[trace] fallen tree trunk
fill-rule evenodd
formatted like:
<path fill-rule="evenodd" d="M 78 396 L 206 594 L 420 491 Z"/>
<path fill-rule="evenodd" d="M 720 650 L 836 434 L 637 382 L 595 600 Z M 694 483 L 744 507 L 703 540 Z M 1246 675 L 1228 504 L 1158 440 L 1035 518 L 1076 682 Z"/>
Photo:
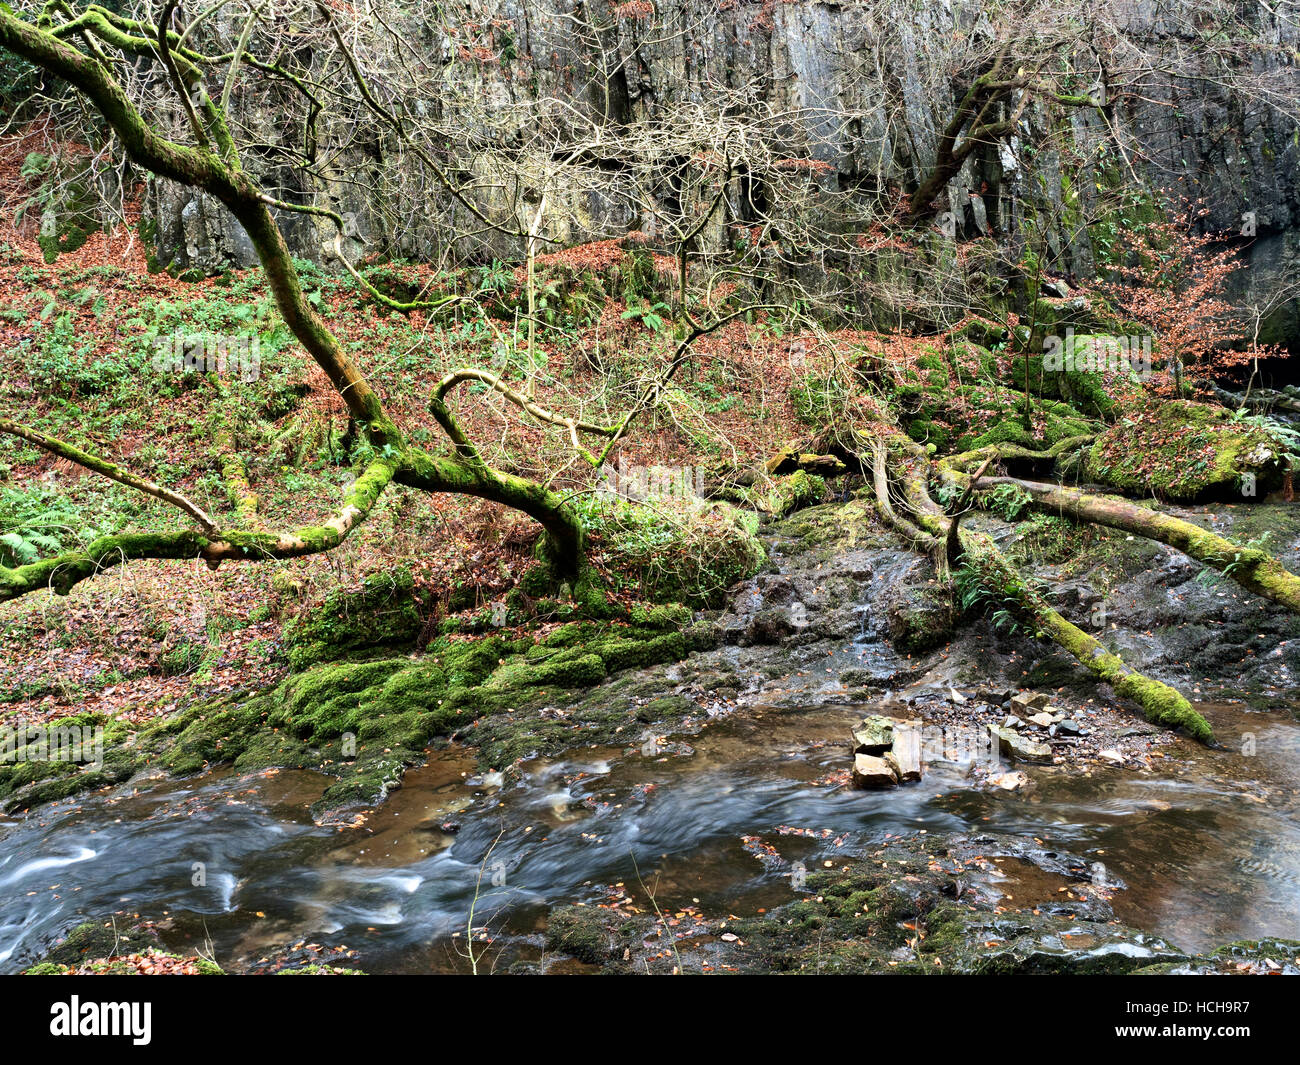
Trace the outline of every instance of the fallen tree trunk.
<path fill-rule="evenodd" d="M 958 527 L 957 536 L 962 562 L 991 596 L 1011 603 L 1035 625 L 1035 635 L 1048 637 L 1119 694 L 1139 704 L 1149 721 L 1171 728 L 1182 728 L 1195 738 L 1206 743 L 1214 741 L 1211 726 L 1176 689 L 1133 670 L 1090 635 L 1068 621 L 1025 581 L 988 536 Z M 927 481 L 930 464 L 925 452 L 908 438 L 899 438 L 895 449 L 901 456 L 895 466 L 896 476 L 918 526 L 937 539 L 946 542 L 954 522 L 930 496 Z"/>
<path fill-rule="evenodd" d="M 1046 513 L 1063 515 L 1078 521 L 1092 522 L 1158 541 L 1174 548 L 1232 579 L 1254 593 L 1279 603 L 1300 614 L 1300 577 L 1287 570 L 1277 558 L 1258 548 L 1241 545 L 1192 523 L 1165 513 L 1147 510 L 1119 497 L 1095 495 L 1059 485 L 1000 476 L 981 478 L 981 490 L 1005 484 L 1020 488 L 1032 497 L 1034 508 Z M 964 484 L 967 476 L 949 466 L 944 471 L 955 483 Z"/>
<path fill-rule="evenodd" d="M 1099 679 L 1111 685 L 1118 694 L 1132 700 L 1141 706 L 1148 720 L 1171 728 L 1183 728 L 1196 739 L 1208 743 L 1213 740 L 1213 732 L 1208 723 L 1177 690 L 1128 667 L 1119 656 L 1107 650 L 1096 639 L 1067 620 L 1048 604 L 1042 596 L 1031 588 L 988 536 L 963 529 L 960 533 L 963 555 L 968 565 L 980 572 L 986 587 L 997 588 L 1001 594 L 1015 601 L 1032 619 L 1041 634 L 1046 635 L 1075 658 Z"/>

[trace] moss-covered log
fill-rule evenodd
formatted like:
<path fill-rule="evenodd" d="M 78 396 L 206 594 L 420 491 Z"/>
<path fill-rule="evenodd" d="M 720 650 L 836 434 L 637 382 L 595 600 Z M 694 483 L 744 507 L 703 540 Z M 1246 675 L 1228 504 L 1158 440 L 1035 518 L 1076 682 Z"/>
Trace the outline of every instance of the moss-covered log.
<path fill-rule="evenodd" d="M 433 492 L 452 492 L 491 500 L 523 512 L 538 521 L 546 531 L 549 560 L 564 577 L 574 575 L 581 569 L 585 540 L 584 530 L 574 513 L 565 505 L 563 497 L 541 485 L 490 467 L 478 460 L 462 462 L 433 455 L 412 447 L 405 454 L 396 478 L 399 483 Z"/>
<path fill-rule="evenodd" d="M 218 530 L 208 534 L 189 531 L 154 533 L 127 533 L 97 538 L 85 548 L 12 569 L 0 567 L 0 602 L 46 588 L 65 595 L 77 584 L 103 570 L 134 559 L 203 559 L 212 569 L 229 560 L 258 560 L 295 558 L 335 548 L 366 518 L 395 475 L 396 465 L 388 460 L 375 460 L 349 488 L 338 513 L 317 525 L 279 533 L 243 530 Z"/>
<path fill-rule="evenodd" d="M 1034 624 L 1036 634 L 1049 638 L 1119 694 L 1138 703 L 1149 721 L 1173 728 L 1183 728 L 1193 737 L 1207 743 L 1214 739 L 1209 724 L 1176 689 L 1129 668 L 1118 656 L 1104 648 L 1097 640 L 1064 618 L 1024 580 L 988 536 L 962 528 L 957 532 L 963 561 L 993 597 L 1014 602 L 1024 616 Z M 927 482 L 930 464 L 923 450 L 910 441 L 897 441 L 896 477 L 918 525 L 932 535 L 946 541 L 952 521 L 930 496 Z"/>
<path fill-rule="evenodd" d="M 1107 650 L 1096 639 L 1067 620 L 1046 602 L 1005 558 L 990 538 L 963 528 L 959 533 L 965 564 L 978 573 L 985 586 L 1016 602 L 1034 623 L 1038 634 L 1045 635 L 1067 651 L 1099 679 L 1109 684 L 1116 692 L 1141 706 L 1148 720 L 1172 728 L 1183 728 L 1194 738 L 1207 743 L 1214 739 L 1208 723 L 1178 690 L 1129 668 L 1119 656 Z"/>
<path fill-rule="evenodd" d="M 1002 485 L 1013 485 L 1032 497 L 1034 508 L 1045 513 L 1064 516 L 1080 522 L 1091 522 L 1158 541 L 1174 548 L 1232 579 L 1248 590 L 1279 603 L 1300 614 L 1300 577 L 1288 571 L 1276 557 L 1257 547 L 1239 544 L 1193 523 L 1166 513 L 1147 509 L 1121 498 L 1087 493 L 1064 486 L 1006 476 L 982 478 L 980 491 Z M 954 483 L 965 484 L 965 475 L 952 464 L 945 464 L 944 475 Z"/>

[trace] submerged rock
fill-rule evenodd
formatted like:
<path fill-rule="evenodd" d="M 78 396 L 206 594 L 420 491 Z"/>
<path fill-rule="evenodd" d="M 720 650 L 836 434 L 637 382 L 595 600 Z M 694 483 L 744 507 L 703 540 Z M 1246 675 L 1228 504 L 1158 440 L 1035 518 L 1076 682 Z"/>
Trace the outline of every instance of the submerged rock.
<path fill-rule="evenodd" d="M 1093 883 L 1089 863 L 1079 858 L 1035 849 L 1012 837 L 928 835 L 890 840 L 851 857 L 839 856 L 805 878 L 799 898 L 770 912 L 739 920 L 730 917 L 712 922 L 670 953 L 641 941 L 654 931 L 656 916 L 599 911 L 610 937 L 628 945 L 606 965 L 606 972 L 731 971 L 750 973 L 862 974 L 1089 973 L 1116 974 L 1163 971 L 1201 971 L 1199 967 L 1245 963 L 1264 965 L 1263 955 L 1279 965 L 1298 956 L 1293 946 L 1273 942 L 1258 952 L 1241 944 L 1241 960 L 1220 961 L 1224 953 L 1193 957 L 1159 937 L 1116 923 L 1111 905 Z M 1002 888 L 1002 857 L 1033 868 L 1034 877 L 1045 877 L 1046 898 L 1009 898 Z"/>

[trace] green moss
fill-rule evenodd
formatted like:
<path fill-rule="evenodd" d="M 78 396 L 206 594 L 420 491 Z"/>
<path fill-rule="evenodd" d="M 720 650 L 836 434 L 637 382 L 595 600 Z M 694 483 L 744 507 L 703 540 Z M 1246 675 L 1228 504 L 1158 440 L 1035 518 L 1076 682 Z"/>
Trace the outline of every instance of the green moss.
<path fill-rule="evenodd" d="M 616 693 L 632 690 L 620 682 L 600 685 L 610 673 L 681 659 L 688 653 L 688 640 L 680 629 L 585 621 L 563 626 L 542 640 L 442 637 L 429 644 L 423 655 L 316 664 L 261 693 L 223 696 L 197 702 L 168 719 L 148 725 L 133 737 L 118 723 L 102 766 L 95 768 L 36 761 L 0 766 L 0 797 L 11 810 L 123 780 L 141 769 L 155 766 L 180 776 L 227 763 L 243 771 L 273 766 L 323 769 L 339 778 L 315 807 L 327 811 L 353 802 L 375 803 L 399 782 L 406 767 L 420 760 L 428 744 L 456 734 L 480 744 L 488 765 L 504 765 L 534 751 L 557 751 L 581 742 L 614 742 L 635 714 L 632 702 Z M 579 706 L 571 720 L 546 720 L 538 711 L 558 701 Z M 664 626 L 690 615 L 679 610 L 651 608 L 641 616 Z M 654 715 L 681 716 L 695 708 L 689 701 L 668 701 L 652 710 Z"/>
<path fill-rule="evenodd" d="M 630 620 L 636 625 L 648 628 L 661 629 L 679 629 L 690 624 L 692 619 L 691 610 L 680 604 L 672 604 L 654 605 L 638 603 L 633 605 L 630 614 Z"/>
<path fill-rule="evenodd" d="M 768 495 L 766 501 L 766 509 L 775 517 L 783 517 L 800 508 L 820 502 L 826 492 L 826 482 L 822 477 L 810 474 L 801 469 L 787 476 L 779 478 Z"/>
<path fill-rule="evenodd" d="M 900 423 L 910 438 L 919 443 L 934 445 L 938 453 L 955 453 L 999 443 L 1012 443 L 1033 450 L 1044 450 L 1067 438 L 1091 434 L 1095 428 L 1093 420 L 1068 403 L 1053 399 L 1034 399 L 1029 426 L 1023 421 L 1024 398 L 1022 393 L 995 382 L 961 383 L 951 378 L 937 384 L 903 386 L 895 390 L 894 399 Z"/>
<path fill-rule="evenodd" d="M 686 656 L 685 640 L 681 633 L 674 632 L 647 637 L 633 634 L 627 638 L 613 639 L 598 643 L 592 647 L 593 654 L 598 656 L 610 673 L 631 668 L 641 668 L 662 662 L 678 660 Z"/>
<path fill-rule="evenodd" d="M 88 961 L 144 951 L 155 945 L 156 941 L 151 934 L 139 931 L 120 921 L 86 921 L 72 928 L 62 940 L 48 951 L 41 960 L 42 965 L 78 966 Z"/>
<path fill-rule="evenodd" d="M 576 906 L 555 908 L 550 913 L 547 920 L 546 945 L 548 950 L 568 955 L 588 964 L 602 964 L 609 960 L 611 952 L 611 939 L 604 926 L 601 914 L 597 910 Z"/>
<path fill-rule="evenodd" d="M 300 670 L 318 662 L 371 653 L 380 648 L 393 649 L 413 646 L 420 635 L 422 623 L 412 576 L 406 569 L 368 576 L 359 590 L 340 590 L 330 593 L 323 602 L 289 623 L 284 629 L 284 640 L 291 668 Z"/>
<path fill-rule="evenodd" d="M 1259 497 L 1281 482 L 1281 468 L 1274 444 L 1260 428 L 1233 423 L 1224 409 L 1190 401 L 1170 400 L 1154 404 L 1111 426 L 1097 438 L 1085 457 L 1087 477 L 1126 491 L 1180 501 L 1196 501 L 1211 498 L 1242 498 L 1243 476 L 1254 477 Z"/>

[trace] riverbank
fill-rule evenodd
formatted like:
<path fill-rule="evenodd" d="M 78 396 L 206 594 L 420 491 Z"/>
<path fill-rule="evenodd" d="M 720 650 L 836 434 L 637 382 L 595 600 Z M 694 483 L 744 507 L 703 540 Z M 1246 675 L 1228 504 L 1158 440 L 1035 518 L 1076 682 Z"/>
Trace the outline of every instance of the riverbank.
<path fill-rule="evenodd" d="M 820 965 L 874 971 L 1083 968 L 1290 966 L 1279 947 L 1210 956 L 1221 943 L 1293 936 L 1300 844 L 1296 831 L 1297 706 L 1271 695 L 1288 666 L 1290 618 L 1207 588 L 1208 617 L 1191 600 L 1185 625 L 1273 633 L 1280 655 L 1214 677 L 1201 708 L 1230 749 L 1210 749 L 1150 725 L 1075 672 L 1043 663 L 1021 636 L 976 620 L 961 632 L 928 594 L 924 564 L 890 537 L 856 502 L 805 509 L 764 529 L 769 561 L 716 611 L 698 611 L 690 624 L 712 634 L 709 648 L 620 672 L 593 686 L 500 705 L 412 770 L 381 805 L 355 803 L 321 816 L 332 779 L 300 767 L 138 779 L 128 787 L 51 804 L 2 828 L 7 851 L 0 877 L 20 899 L 0 916 L 12 967 L 30 968 L 47 945 L 84 919 L 150 928 L 158 948 L 182 958 L 213 954 L 223 971 L 250 971 L 308 963 L 296 943 L 340 952 L 336 964 L 369 972 L 636 969 L 780 971 Z M 1026 722 L 1025 734 L 1052 749 L 1052 763 L 962 759 L 932 763 L 920 783 L 870 793 L 850 788 L 851 728 L 865 713 L 883 713 L 958 740 L 1002 724 L 1008 712 L 993 696 L 1040 693 L 1088 732 L 1070 736 Z M 1121 604 L 1143 581 L 1121 576 L 1130 542 L 1119 539 L 1073 575 L 1079 588 L 1101 585 Z M 608 957 L 565 948 L 593 916 L 611 944 Z M 976 892 L 954 911 L 947 847 L 965 863 Z M 891 883 L 922 879 L 912 916 L 892 910 L 883 870 Z M 863 893 L 876 900 L 866 919 L 843 912 L 844 900 Z M 1034 883 L 1023 889 L 998 879 L 999 856 Z M 1106 887 L 1093 892 L 1095 863 Z"/>

